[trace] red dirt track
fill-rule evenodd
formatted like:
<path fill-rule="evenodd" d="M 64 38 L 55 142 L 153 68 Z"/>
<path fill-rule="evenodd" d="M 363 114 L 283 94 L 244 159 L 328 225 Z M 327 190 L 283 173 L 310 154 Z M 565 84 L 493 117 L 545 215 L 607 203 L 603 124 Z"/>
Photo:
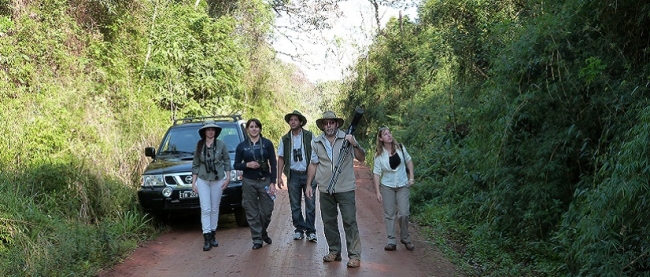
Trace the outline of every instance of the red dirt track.
<path fill-rule="evenodd" d="M 225 215 L 221 217 L 216 235 L 220 245 L 209 251 L 202 251 L 203 239 L 198 215 L 187 218 L 180 218 L 170 223 L 171 231 L 163 234 L 154 240 L 142 245 L 121 263 L 98 274 L 99 277 L 129 277 L 230 276 L 396 276 L 404 277 L 419 276 L 433 276 L 442 277 L 463 275 L 456 271 L 455 266 L 445 259 L 440 252 L 411 227 L 415 251 L 407 251 L 401 243 L 395 251 L 384 251 L 386 237 L 381 203 L 376 200 L 371 171 L 367 166 L 355 161 L 355 170 L 357 177 L 357 219 L 361 236 L 362 252 L 360 268 L 347 268 L 347 250 L 343 241 L 343 260 L 339 262 L 324 263 L 321 258 L 329 252 L 323 232 L 318 200 L 317 199 L 316 224 L 318 244 L 306 240 L 294 241 L 291 214 L 286 186 L 279 190 L 271 223 L 268 230 L 270 236 L 273 240 L 273 244 L 265 244 L 260 250 L 251 250 L 252 242 L 249 229 L 236 226 L 233 215 Z M 343 237 L 342 223 L 338 223 Z"/>

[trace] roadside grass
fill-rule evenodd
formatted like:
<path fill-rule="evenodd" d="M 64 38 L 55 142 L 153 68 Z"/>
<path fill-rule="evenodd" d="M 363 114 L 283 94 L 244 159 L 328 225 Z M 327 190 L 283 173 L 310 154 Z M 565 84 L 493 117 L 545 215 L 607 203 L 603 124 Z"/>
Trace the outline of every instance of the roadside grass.
<path fill-rule="evenodd" d="M 557 276 L 561 263 L 546 259 L 540 260 L 536 257 L 554 257 L 550 249 L 543 244 L 536 244 L 532 243 L 523 251 L 516 252 L 512 249 L 521 249 L 521 247 L 516 248 L 511 245 L 517 243 L 491 234 L 489 230 L 467 226 L 452 219 L 450 215 L 454 212 L 449 205 L 440 205 L 428 204 L 413 216 L 413 221 L 417 223 L 421 233 L 428 241 L 436 246 L 466 276 Z"/>
<path fill-rule="evenodd" d="M 97 176 L 85 175 L 83 170 L 79 171 L 77 164 L 73 162 L 65 165 L 41 164 L 16 175 L 4 173 L 0 176 L 0 193 L 6 197 L 0 198 L 0 220 L 2 224 L 0 228 L 0 276 L 93 276 L 99 269 L 113 264 L 137 247 L 138 242 L 150 239 L 160 233 L 151 223 L 151 218 L 139 211 L 134 198 L 133 189 L 112 180 L 97 181 Z"/>

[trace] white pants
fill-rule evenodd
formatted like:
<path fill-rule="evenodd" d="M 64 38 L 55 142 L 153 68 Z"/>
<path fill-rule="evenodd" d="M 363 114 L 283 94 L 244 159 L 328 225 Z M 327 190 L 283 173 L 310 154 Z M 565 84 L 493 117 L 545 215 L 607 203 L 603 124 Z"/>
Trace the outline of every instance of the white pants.
<path fill-rule="evenodd" d="M 202 231 L 204 234 L 217 230 L 220 203 L 223 191 L 222 187 L 225 180 L 210 181 L 206 181 L 200 178 L 198 178 L 196 183 L 200 202 L 201 216 Z"/>

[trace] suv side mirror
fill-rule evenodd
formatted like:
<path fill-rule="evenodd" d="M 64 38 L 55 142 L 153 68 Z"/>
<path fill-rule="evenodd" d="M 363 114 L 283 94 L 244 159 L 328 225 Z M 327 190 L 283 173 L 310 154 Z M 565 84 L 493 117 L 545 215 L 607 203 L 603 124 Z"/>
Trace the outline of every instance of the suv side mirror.
<path fill-rule="evenodd" d="M 146 147 L 145 150 L 145 156 L 150 157 L 155 159 L 155 148 L 151 147 Z"/>

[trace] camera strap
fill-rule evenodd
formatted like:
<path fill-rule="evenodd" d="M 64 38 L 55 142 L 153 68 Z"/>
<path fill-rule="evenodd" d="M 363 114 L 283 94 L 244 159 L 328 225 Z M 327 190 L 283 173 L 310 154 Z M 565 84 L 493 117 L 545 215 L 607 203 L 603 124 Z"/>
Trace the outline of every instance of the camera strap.
<path fill-rule="evenodd" d="M 208 147 L 206 144 L 205 147 L 201 147 L 203 148 L 203 153 L 206 159 L 211 158 L 213 158 L 214 154 L 215 154 L 214 151 L 216 147 L 216 141 L 214 141 L 212 145 L 213 146 Z M 206 143 L 205 141 L 204 144 Z M 211 152 L 208 152 L 209 151 Z M 209 155 L 211 156 L 208 156 Z"/>
<path fill-rule="evenodd" d="M 261 135 L 260 136 L 258 141 L 260 149 L 259 151 L 260 153 L 260 159 L 264 160 L 264 154 L 262 151 L 263 146 L 264 148 L 263 139 Z M 248 141 L 251 152 L 253 155 L 253 159 L 254 161 L 258 161 L 258 159 L 255 155 L 254 145 L 250 139 L 249 137 L 248 140 Z M 261 166 L 258 170 L 263 171 L 262 167 Z"/>

